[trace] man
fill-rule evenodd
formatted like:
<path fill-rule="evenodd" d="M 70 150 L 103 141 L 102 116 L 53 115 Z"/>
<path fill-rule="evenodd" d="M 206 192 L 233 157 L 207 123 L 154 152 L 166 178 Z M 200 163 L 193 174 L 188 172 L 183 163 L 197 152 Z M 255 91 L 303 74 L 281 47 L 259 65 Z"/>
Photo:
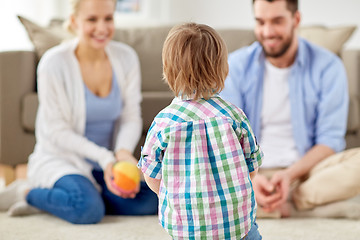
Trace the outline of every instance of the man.
<path fill-rule="evenodd" d="M 226 99 L 243 109 L 249 120 L 264 152 L 263 166 L 253 182 L 256 199 L 262 211 L 284 217 L 290 214 L 287 201 L 291 196 L 298 210 L 306 210 L 321 206 L 318 216 L 350 217 L 342 210 L 337 210 L 337 214 L 328 212 L 329 205 L 324 205 L 353 197 L 360 193 L 360 178 L 355 173 L 360 172 L 360 150 L 356 149 L 339 154 L 345 147 L 345 137 L 348 109 L 348 89 L 345 69 L 340 59 L 328 51 L 314 45 L 295 35 L 301 19 L 296 0 L 253 0 L 253 6 L 256 23 L 255 34 L 258 41 L 248 47 L 240 49 L 229 55 L 229 75 L 225 83 L 225 88 L 221 94 Z M 294 192 L 289 189 L 296 186 Z"/>

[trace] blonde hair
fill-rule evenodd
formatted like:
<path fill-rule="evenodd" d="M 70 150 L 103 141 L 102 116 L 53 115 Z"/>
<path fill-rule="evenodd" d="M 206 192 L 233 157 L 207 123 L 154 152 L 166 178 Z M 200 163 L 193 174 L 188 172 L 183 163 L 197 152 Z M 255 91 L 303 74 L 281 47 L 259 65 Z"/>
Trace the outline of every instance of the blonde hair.
<path fill-rule="evenodd" d="M 70 9 L 70 16 L 76 16 L 80 8 L 80 5 L 83 0 L 69 0 L 71 8 Z M 68 19 L 64 22 L 64 26 L 70 33 L 75 34 L 74 28 L 73 30 L 72 28 L 70 19 Z M 115 7 L 116 7 L 117 0 L 113 0 Z"/>
<path fill-rule="evenodd" d="M 171 29 L 164 43 L 162 54 L 163 64 L 163 73 L 164 79 L 176 96 L 192 96 L 195 100 L 202 97 L 207 99 L 219 92 L 223 89 L 225 79 L 228 73 L 227 48 L 221 36 L 212 28 L 206 25 L 193 23 L 188 23 L 176 26 Z"/>

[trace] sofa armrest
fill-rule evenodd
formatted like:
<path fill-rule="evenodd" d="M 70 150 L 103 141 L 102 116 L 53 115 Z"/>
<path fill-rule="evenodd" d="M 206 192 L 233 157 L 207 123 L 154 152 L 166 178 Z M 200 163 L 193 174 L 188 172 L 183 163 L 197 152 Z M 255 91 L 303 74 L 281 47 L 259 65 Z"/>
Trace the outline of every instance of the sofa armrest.
<path fill-rule="evenodd" d="M 35 133 L 35 128 L 37 111 L 39 103 L 37 93 L 35 92 L 25 94 L 22 99 L 21 110 L 21 118 L 22 126 L 24 130 L 30 133 Z"/>
<path fill-rule="evenodd" d="M 137 146 L 134 151 L 134 155 L 136 159 L 140 158 L 141 147 L 144 144 L 146 135 L 150 126 L 153 121 L 155 116 L 164 108 L 170 104 L 174 97 L 173 93 L 169 90 L 167 91 L 143 91 L 142 93 L 143 99 L 141 105 L 142 109 L 143 127 L 142 135 L 139 141 Z"/>
<path fill-rule="evenodd" d="M 347 73 L 349 87 L 350 103 L 349 108 L 348 123 L 346 137 L 346 143 L 348 148 L 360 147 L 360 86 L 360 49 L 346 49 L 342 51 L 341 56 L 345 66 Z"/>
<path fill-rule="evenodd" d="M 360 89 L 360 49 L 347 49 L 342 51 L 341 56 L 345 66 L 347 73 L 349 89 L 350 103 L 349 109 L 348 128 L 347 127 L 348 132 L 356 132 L 360 131 L 360 95 L 359 97 Z"/>
<path fill-rule="evenodd" d="M 27 162 L 28 156 L 33 150 L 35 142 L 34 134 L 28 133 L 24 131 L 21 120 L 22 104 L 22 99 L 25 94 L 35 91 L 36 59 L 35 51 L 9 51 L 7 52 L 0 52 L 0 163 L 11 165 L 13 166 L 17 164 Z"/>
<path fill-rule="evenodd" d="M 164 108 L 168 106 L 170 104 L 174 97 L 173 93 L 169 91 L 152 91 L 142 92 L 143 99 L 141 105 L 142 110 L 143 126 L 143 133 L 145 133 L 146 134 L 153 121 L 155 116 Z"/>

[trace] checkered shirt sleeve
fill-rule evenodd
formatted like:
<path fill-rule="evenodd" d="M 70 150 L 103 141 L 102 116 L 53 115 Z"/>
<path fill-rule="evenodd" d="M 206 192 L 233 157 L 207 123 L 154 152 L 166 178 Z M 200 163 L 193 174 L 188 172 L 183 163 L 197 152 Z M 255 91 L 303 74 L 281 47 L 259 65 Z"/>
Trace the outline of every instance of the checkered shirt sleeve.
<path fill-rule="evenodd" d="M 243 121 L 239 124 L 241 125 L 237 132 L 241 132 L 239 134 L 241 147 L 242 147 L 247 166 L 248 166 L 249 172 L 252 172 L 258 168 L 262 163 L 263 156 L 263 152 L 261 151 L 260 147 L 257 143 L 257 140 L 250 126 L 249 120 L 245 117 L 245 113 L 244 116 Z"/>
<path fill-rule="evenodd" d="M 147 134 L 146 140 L 144 145 L 141 150 L 141 157 L 138 166 L 142 172 L 152 178 L 158 179 L 162 179 L 162 166 L 163 154 L 166 148 L 166 144 L 163 140 L 162 133 L 157 125 L 155 120 L 154 120 Z"/>

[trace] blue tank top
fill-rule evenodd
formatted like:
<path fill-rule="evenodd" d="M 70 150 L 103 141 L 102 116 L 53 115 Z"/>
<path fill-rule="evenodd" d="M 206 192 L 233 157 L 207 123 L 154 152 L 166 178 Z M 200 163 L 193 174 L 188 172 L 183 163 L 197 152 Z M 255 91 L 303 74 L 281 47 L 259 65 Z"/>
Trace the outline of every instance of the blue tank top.
<path fill-rule="evenodd" d="M 110 93 L 105 97 L 101 97 L 97 96 L 89 90 L 85 83 L 84 86 L 85 90 L 86 112 L 86 117 L 85 136 L 86 138 L 100 146 L 102 146 L 108 149 L 113 149 L 113 137 L 116 120 L 118 119 L 121 113 L 122 109 L 121 93 L 114 72 L 113 73 L 112 84 Z M 86 159 L 89 163 L 93 165 L 95 169 L 101 169 L 100 165 L 96 162 L 90 159 Z"/>

